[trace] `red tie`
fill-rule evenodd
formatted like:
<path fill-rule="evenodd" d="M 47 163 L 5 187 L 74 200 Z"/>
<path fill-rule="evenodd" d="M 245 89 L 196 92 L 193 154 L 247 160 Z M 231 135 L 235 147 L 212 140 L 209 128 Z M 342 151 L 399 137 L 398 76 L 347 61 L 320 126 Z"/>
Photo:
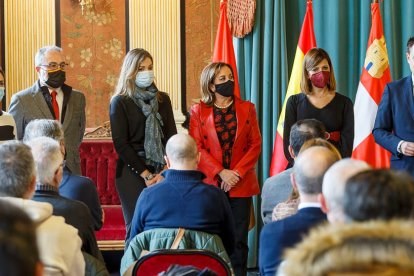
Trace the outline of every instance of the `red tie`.
<path fill-rule="evenodd" d="M 58 103 L 56 99 L 57 93 L 56 91 L 52 91 L 51 95 L 52 99 L 52 104 L 55 115 L 55 119 L 58 121 L 60 121 L 59 118 L 59 107 Z"/>

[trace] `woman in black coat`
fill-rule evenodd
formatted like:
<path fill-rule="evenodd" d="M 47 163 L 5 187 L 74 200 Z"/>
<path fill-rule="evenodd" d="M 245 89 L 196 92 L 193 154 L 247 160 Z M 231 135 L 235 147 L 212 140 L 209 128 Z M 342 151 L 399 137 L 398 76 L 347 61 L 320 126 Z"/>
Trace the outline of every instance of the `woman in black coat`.
<path fill-rule="evenodd" d="M 152 185 L 161 179 L 160 173 L 165 167 L 164 153 L 167 140 L 173 135 L 177 133 L 171 102 L 167 93 L 158 91 L 154 83 L 153 58 L 146 50 L 138 48 L 130 51 L 126 56 L 123 63 L 117 87 L 110 104 L 110 119 L 113 142 L 119 157 L 116 172 L 116 187 L 120 198 L 127 231 L 126 239 L 129 239 L 130 225 L 133 215 L 136 202 L 142 190 L 146 187 Z"/>

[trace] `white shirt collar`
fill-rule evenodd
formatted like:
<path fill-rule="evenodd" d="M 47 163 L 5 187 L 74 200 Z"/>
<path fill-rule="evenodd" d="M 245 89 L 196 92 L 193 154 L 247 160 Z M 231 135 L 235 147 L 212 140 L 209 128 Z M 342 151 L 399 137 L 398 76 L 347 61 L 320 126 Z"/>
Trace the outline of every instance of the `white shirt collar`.
<path fill-rule="evenodd" d="M 313 207 L 316 208 L 321 208 L 321 204 L 318 202 L 301 202 L 298 207 L 298 210 L 305 208 Z"/>

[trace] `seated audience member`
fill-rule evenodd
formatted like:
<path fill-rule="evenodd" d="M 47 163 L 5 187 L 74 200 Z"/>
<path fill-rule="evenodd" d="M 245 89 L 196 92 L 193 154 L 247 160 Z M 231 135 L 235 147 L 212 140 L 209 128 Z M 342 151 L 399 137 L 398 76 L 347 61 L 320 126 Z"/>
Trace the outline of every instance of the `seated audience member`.
<path fill-rule="evenodd" d="M 343 223 L 345 220 L 343 210 L 343 202 L 345 185 L 347 180 L 354 175 L 362 171 L 366 171 L 372 168 L 364 161 L 347 158 L 337 162 L 328 169 L 323 178 L 322 193 L 319 197 L 322 209 L 327 215 L 328 221 L 331 223 Z"/>
<path fill-rule="evenodd" d="M 59 194 L 64 197 L 71 199 L 80 201 L 87 205 L 92 215 L 94 226 L 94 230 L 100 230 L 103 224 L 103 212 L 100 204 L 99 197 L 96 187 L 92 180 L 86 177 L 80 176 L 72 173 L 66 165 L 63 168 L 63 177 L 59 187 Z M 57 120 L 42 119 L 38 119 L 30 122 L 26 127 L 24 137 L 24 141 L 26 142 L 38 137 L 49 137 L 59 142 L 63 156 L 66 152 L 64 138 L 64 133 L 61 125 Z"/>
<path fill-rule="evenodd" d="M 92 217 L 86 205 L 81 202 L 62 197 L 59 193 L 58 188 L 62 178 L 63 168 L 63 156 L 58 142 L 48 137 L 37 137 L 26 143 L 31 147 L 35 162 L 36 170 L 36 189 L 32 200 L 40 202 L 45 202 L 50 203 L 53 207 L 53 214 L 57 216 L 62 216 L 66 222 L 76 228 L 82 240 L 82 250 L 103 261 L 103 258 L 98 248 L 93 227 Z"/>
<path fill-rule="evenodd" d="M 6 141 L 16 139 L 16 126 L 15 121 L 12 115 L 2 110 L 2 100 L 5 95 L 5 77 L 4 72 L 0 66 L 0 144 Z"/>
<path fill-rule="evenodd" d="M 183 228 L 201 231 L 213 234 L 217 234 L 221 239 L 229 256 L 234 251 L 234 223 L 229 203 L 223 191 L 216 187 L 209 185 L 205 185 L 202 181 L 204 174 L 197 170 L 200 157 L 195 140 L 191 136 L 184 134 L 176 134 L 169 139 L 166 146 L 166 159 L 168 170 L 163 172 L 164 180 L 156 185 L 144 189 L 137 202 L 132 222 L 131 233 L 131 239 L 143 231 L 156 228 Z"/>
<path fill-rule="evenodd" d="M 299 197 L 297 190 L 293 186 L 293 190 L 288 200 L 287 200 L 276 205 L 272 213 L 272 221 L 276 221 L 287 217 L 297 213 L 298 207 L 300 202 Z M 321 138 L 312 138 L 304 143 L 300 149 L 299 154 L 309 148 L 315 146 L 320 146 L 324 147 L 328 149 L 337 156 L 338 160 L 340 160 L 341 156 L 337 148 L 332 144 L 326 140 Z"/>
<path fill-rule="evenodd" d="M 36 180 L 35 164 L 33 158 L 30 148 L 21 142 L 6 142 L 0 146 L 0 188 L 0 199 L 11 203 L 23 209 L 29 216 L 36 225 L 36 236 L 40 254 L 40 259 L 44 266 L 45 275 L 84 275 L 85 267 L 85 262 L 81 252 L 81 248 L 82 242 L 78 235 L 78 231 L 73 227 L 64 222 L 64 218 L 52 215 L 53 211 L 52 205 L 45 203 L 30 200 L 34 192 Z"/>
<path fill-rule="evenodd" d="M 296 186 L 300 196 L 300 201 L 298 213 L 284 219 L 265 225 L 261 231 L 259 251 L 259 266 L 261 275 L 275 275 L 277 268 L 282 260 L 282 254 L 285 249 L 293 246 L 313 227 L 327 220 L 326 215 L 322 212 L 317 195 L 321 193 L 323 176 L 327 169 L 334 163 L 339 160 L 338 156 L 330 150 L 324 147 L 318 146 L 314 146 L 300 153 L 296 160 L 293 168 L 292 181 L 294 186 Z"/>
<path fill-rule="evenodd" d="M 382 220 L 344 224 L 331 224 L 322 226 L 312 230 L 308 236 L 294 248 L 286 251 L 285 261 L 280 267 L 277 275 L 300 276 L 321 276 L 325 275 L 340 276 L 360 275 L 385 276 L 405 276 L 414 275 L 414 238 L 413 231 L 414 225 L 412 221 L 403 220 L 381 221 Z"/>
<path fill-rule="evenodd" d="M 379 220 L 402 219 L 412 219 L 414 208 L 414 183 L 411 177 L 408 173 L 395 171 L 387 169 L 375 169 L 361 172 L 349 178 L 345 186 L 343 207 L 346 221 L 363 221 L 379 219 Z"/>
<path fill-rule="evenodd" d="M 36 242 L 36 232 L 35 225 L 28 215 L 21 209 L 7 202 L 0 199 L 0 276 L 23 276 L 30 275 L 39 276 L 43 275 L 43 266 L 40 260 L 38 248 Z"/>
<path fill-rule="evenodd" d="M 264 183 L 262 190 L 261 197 L 262 201 L 261 206 L 261 212 L 262 218 L 264 225 L 272 221 L 272 211 L 277 204 L 287 199 L 292 192 L 292 185 L 290 180 L 290 176 L 292 172 L 292 168 L 290 168 L 274 176 L 268 178 Z M 289 141 L 289 152 L 293 159 L 298 155 L 303 144 L 308 140 L 314 138 L 325 138 L 326 132 L 324 125 L 320 121 L 313 119 L 305 119 L 297 122 L 292 126 Z"/>

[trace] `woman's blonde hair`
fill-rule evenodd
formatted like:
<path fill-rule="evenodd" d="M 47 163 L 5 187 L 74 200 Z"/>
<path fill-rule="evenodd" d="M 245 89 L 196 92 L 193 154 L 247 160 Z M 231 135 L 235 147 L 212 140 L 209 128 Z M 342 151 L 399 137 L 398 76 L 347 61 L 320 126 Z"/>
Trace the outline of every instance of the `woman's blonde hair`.
<path fill-rule="evenodd" d="M 308 73 L 317 65 L 323 60 L 326 59 L 329 65 L 330 69 L 330 77 L 329 81 L 327 85 L 329 91 L 336 91 L 336 82 L 334 74 L 334 70 L 332 65 L 331 60 L 327 52 L 321 48 L 311 48 L 304 57 L 302 73 L 302 77 L 300 85 L 301 91 L 306 94 L 312 94 L 312 84 L 309 77 Z"/>
<path fill-rule="evenodd" d="M 153 59 L 150 53 L 144 49 L 140 48 L 136 48 L 129 51 L 125 57 L 121 69 L 117 85 L 113 96 L 120 95 L 124 95 L 132 98 L 135 90 L 135 81 L 138 70 L 141 63 L 148 57 L 153 63 Z M 157 96 L 158 100 L 160 100 L 159 95 L 158 93 Z"/>
<path fill-rule="evenodd" d="M 213 91 L 211 90 L 210 85 L 214 85 L 214 81 L 215 77 L 219 74 L 220 70 L 224 67 L 228 67 L 231 71 L 232 75 L 233 74 L 233 70 L 231 66 L 229 64 L 222 62 L 213 62 L 206 66 L 203 70 L 200 77 L 201 95 L 201 101 L 208 105 L 212 105 L 213 104 L 215 100 L 215 96 Z"/>
<path fill-rule="evenodd" d="M 334 153 L 338 160 L 342 159 L 342 157 L 340 153 L 336 147 L 333 144 L 326 140 L 321 138 L 312 138 L 304 143 L 301 148 L 299 154 L 306 150 L 307 149 L 314 146 L 321 146 L 326 148 L 332 152 L 333 153 Z"/>

